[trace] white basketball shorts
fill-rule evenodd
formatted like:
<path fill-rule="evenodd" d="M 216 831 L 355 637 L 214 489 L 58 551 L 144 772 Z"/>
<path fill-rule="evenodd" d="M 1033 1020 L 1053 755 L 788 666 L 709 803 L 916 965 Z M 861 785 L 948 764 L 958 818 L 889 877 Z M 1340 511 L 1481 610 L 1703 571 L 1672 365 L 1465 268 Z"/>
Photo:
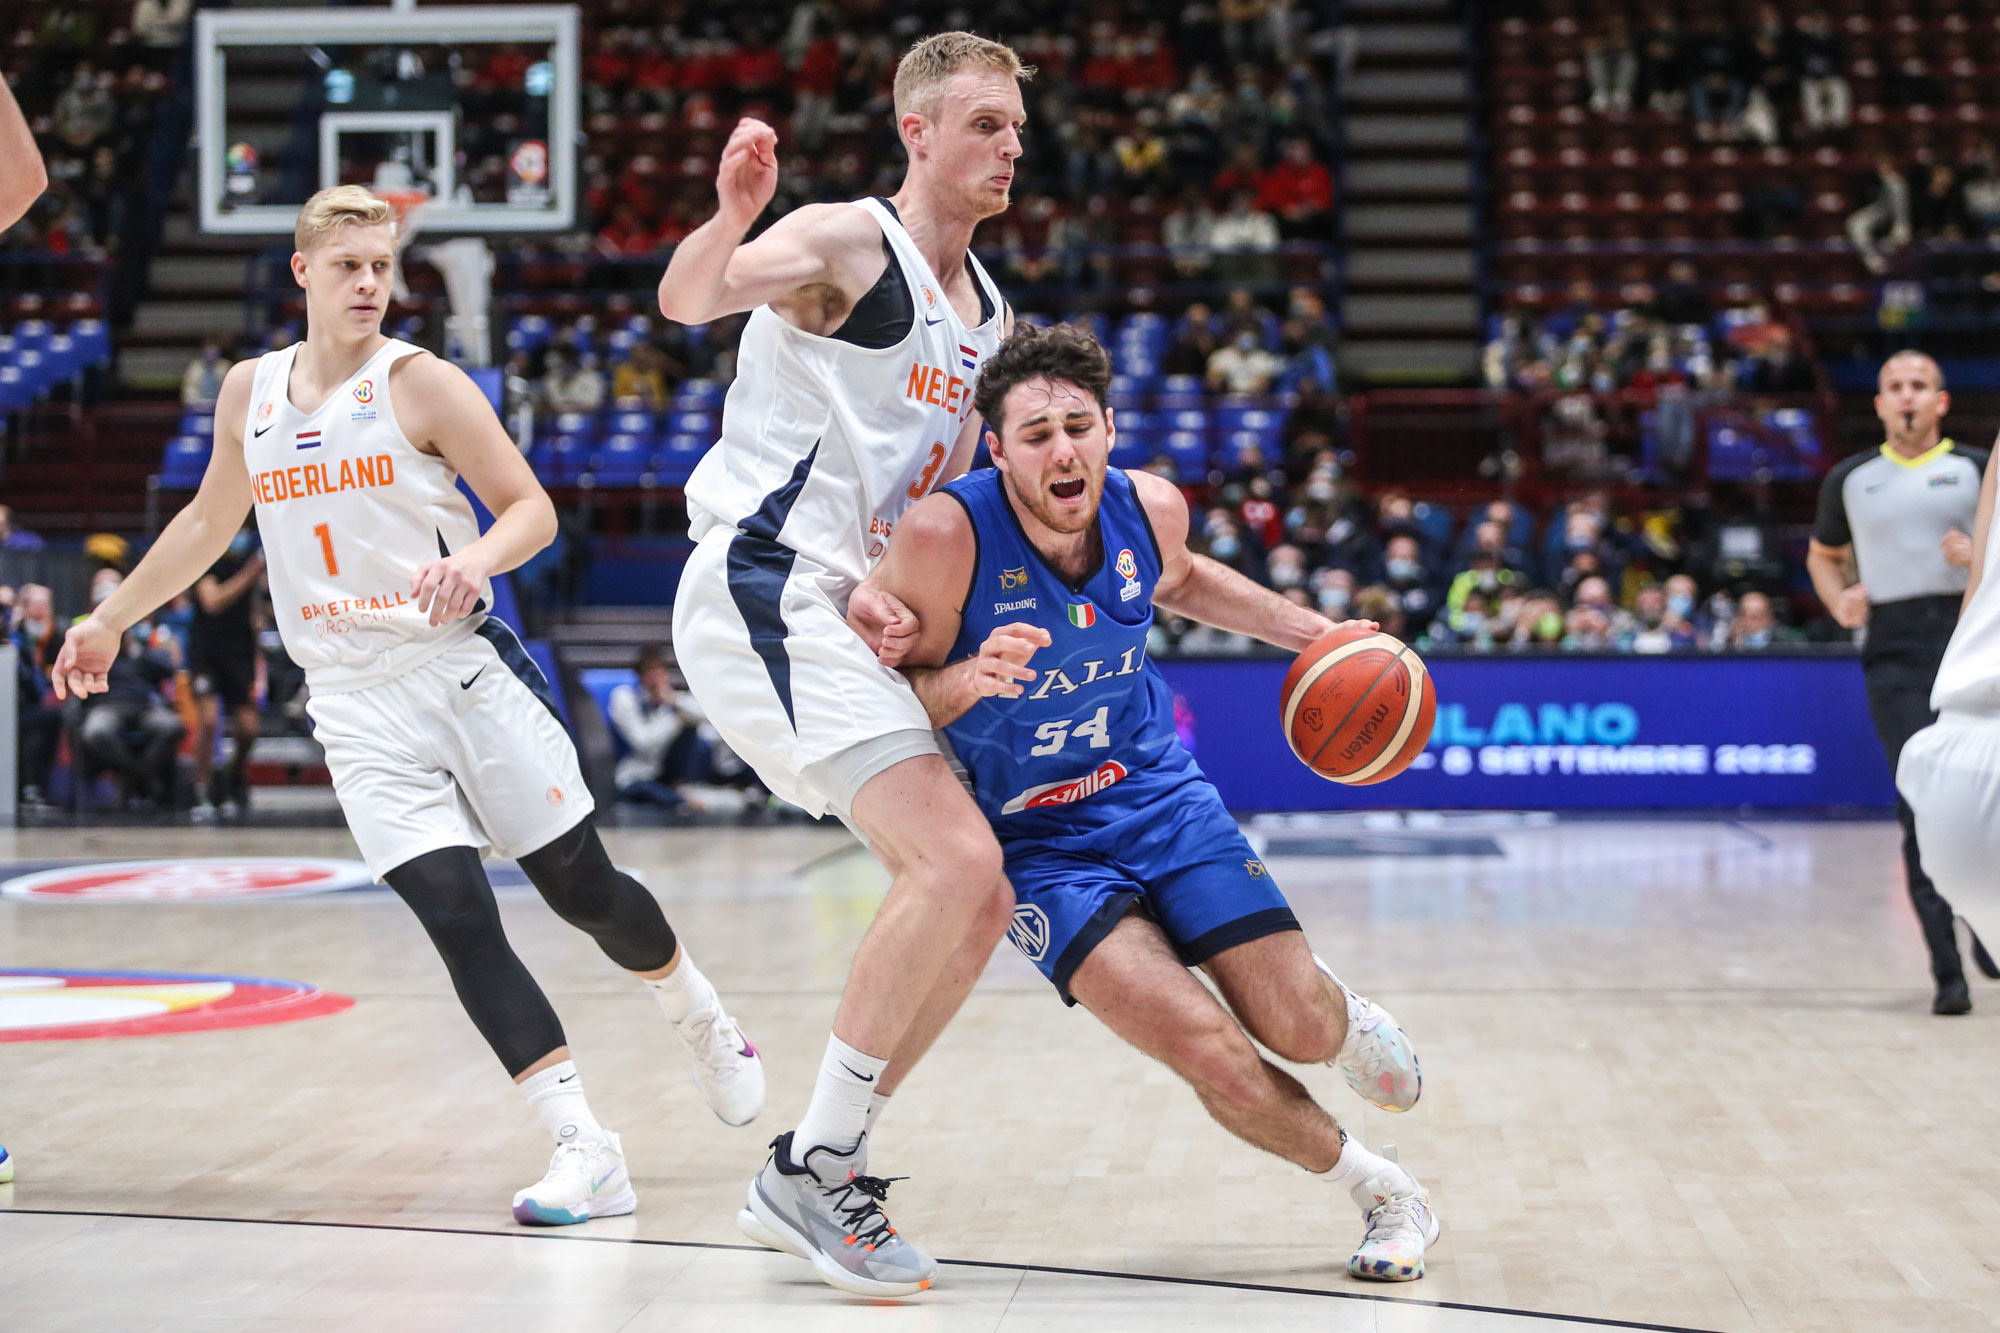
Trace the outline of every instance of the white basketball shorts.
<path fill-rule="evenodd" d="M 392 680 L 351 692 L 312 695 L 307 707 L 353 837 L 375 879 L 416 857 L 448 846 L 469 846 L 510 858 L 541 848 L 567 832 L 594 809 L 571 739 L 554 713 L 554 697 L 545 678 L 505 624 L 489 616 L 472 635 Z"/>
<path fill-rule="evenodd" d="M 1914 735 L 1903 747 L 1896 776 L 1898 787 L 1915 811 L 1918 841 L 1924 868 L 1956 912 L 1964 916 L 1990 945 L 2000 942 L 2000 715 L 1946 711 L 1937 722 Z"/>
<path fill-rule="evenodd" d="M 702 536 L 682 576 L 674 608 L 673 648 L 690 688 L 712 725 L 773 793 L 817 817 L 830 810 L 848 820 L 853 794 L 876 772 L 918 754 L 939 752 L 926 712 L 903 675 L 880 664 L 844 619 L 850 581 L 786 547 L 719 526 Z"/>

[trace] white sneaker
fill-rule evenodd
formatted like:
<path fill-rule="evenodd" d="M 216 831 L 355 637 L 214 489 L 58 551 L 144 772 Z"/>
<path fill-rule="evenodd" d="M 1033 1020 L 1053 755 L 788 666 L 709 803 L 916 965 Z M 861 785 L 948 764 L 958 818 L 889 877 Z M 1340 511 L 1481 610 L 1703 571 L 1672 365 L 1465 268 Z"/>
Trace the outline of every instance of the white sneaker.
<path fill-rule="evenodd" d="M 217 807 L 204 796 L 189 811 L 190 821 L 196 824 L 211 824 L 217 822 L 218 814 Z"/>
<path fill-rule="evenodd" d="M 1355 1092 L 1374 1105 L 1386 1111 L 1403 1112 L 1413 1108 L 1422 1093 L 1422 1077 L 1419 1062 L 1404 1032 L 1385 1008 L 1347 989 L 1320 958 L 1314 957 L 1315 966 L 1342 991 L 1347 1004 L 1348 1032 L 1340 1052 L 1328 1064 L 1340 1070 Z"/>
<path fill-rule="evenodd" d="M 694 1063 L 693 1076 L 706 1102 L 722 1122 L 737 1128 L 750 1123 L 762 1110 L 765 1099 L 765 1078 L 760 1056 L 742 1032 L 737 1022 L 718 1005 L 698 1010 L 673 1026 L 687 1044 Z"/>
<path fill-rule="evenodd" d="M 515 1194 L 511 1208 L 516 1221 L 528 1225 L 568 1225 L 596 1218 L 633 1213 L 637 1201 L 629 1180 L 618 1135 L 607 1131 L 603 1139 L 580 1139 L 557 1147 L 543 1180 Z"/>
<path fill-rule="evenodd" d="M 1426 1249 L 1438 1241 L 1442 1226 L 1430 1207 L 1428 1195 L 1409 1172 L 1392 1162 L 1386 1171 L 1353 1187 L 1350 1194 L 1363 1209 L 1367 1228 L 1363 1240 L 1349 1260 L 1348 1271 L 1352 1277 L 1378 1281 L 1412 1281 L 1424 1277 Z"/>

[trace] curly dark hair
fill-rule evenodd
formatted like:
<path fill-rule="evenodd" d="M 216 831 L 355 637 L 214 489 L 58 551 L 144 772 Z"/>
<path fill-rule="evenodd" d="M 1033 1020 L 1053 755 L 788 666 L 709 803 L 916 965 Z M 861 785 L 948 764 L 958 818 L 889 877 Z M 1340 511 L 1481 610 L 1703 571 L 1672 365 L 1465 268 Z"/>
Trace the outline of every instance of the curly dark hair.
<path fill-rule="evenodd" d="M 1101 409 L 1105 406 L 1113 368 L 1106 350 L 1087 329 L 1066 322 L 1044 329 L 1021 321 L 982 370 L 974 394 L 974 406 L 997 435 L 1003 429 L 1002 408 L 1007 394 L 1019 384 L 1040 378 L 1069 383 L 1092 394 Z"/>

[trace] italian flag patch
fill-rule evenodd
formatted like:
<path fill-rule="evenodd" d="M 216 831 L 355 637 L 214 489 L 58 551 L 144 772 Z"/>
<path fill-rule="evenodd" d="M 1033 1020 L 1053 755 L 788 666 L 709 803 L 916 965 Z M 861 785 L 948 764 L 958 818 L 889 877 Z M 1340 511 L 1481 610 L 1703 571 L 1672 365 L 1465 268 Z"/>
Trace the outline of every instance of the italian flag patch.
<path fill-rule="evenodd" d="M 1088 628 L 1095 624 L 1096 616 L 1095 606 L 1091 603 L 1073 603 L 1068 605 L 1068 618 L 1073 625 L 1079 628 Z"/>

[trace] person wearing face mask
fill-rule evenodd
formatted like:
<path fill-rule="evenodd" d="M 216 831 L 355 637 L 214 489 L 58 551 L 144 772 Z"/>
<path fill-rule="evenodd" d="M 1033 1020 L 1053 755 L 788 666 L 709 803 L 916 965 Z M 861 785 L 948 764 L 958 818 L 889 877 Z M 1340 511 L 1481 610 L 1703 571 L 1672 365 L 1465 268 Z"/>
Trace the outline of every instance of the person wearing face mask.
<path fill-rule="evenodd" d="M 1283 361 L 1263 347 L 1255 330 L 1241 327 L 1228 342 L 1210 356 L 1205 374 L 1210 390 L 1235 394 L 1261 394 L 1267 391 L 1272 380 L 1283 367 Z"/>
<path fill-rule="evenodd" d="M 1421 548 L 1415 536 L 1399 532 L 1387 541 L 1379 583 L 1396 601 L 1412 633 L 1421 633 L 1429 624 L 1436 612 L 1439 599 L 1436 585 L 1422 558 Z"/>
<path fill-rule="evenodd" d="M 21 806 L 37 810 L 48 805 L 46 793 L 60 737 L 62 714 L 49 687 L 47 667 L 59 647 L 50 589 L 40 584 L 23 584 L 17 589 L 11 639 L 17 651 L 17 715 L 18 748 L 17 767 Z"/>
<path fill-rule="evenodd" d="M 225 553 L 193 587 L 195 604 L 188 635 L 188 667 L 193 686 L 197 719 L 194 761 L 197 796 L 191 815 L 197 822 L 210 822 L 221 812 L 232 816 L 248 805 L 247 765 L 259 728 L 255 692 L 258 636 L 253 621 L 254 595 L 266 565 L 253 530 L 247 526 L 236 533 Z M 226 707 L 234 750 L 228 770 L 218 781 L 214 772 L 217 730 Z"/>
<path fill-rule="evenodd" d="M 135 622 L 108 670 L 105 690 L 78 703 L 75 740 L 82 753 L 78 779 L 88 788 L 94 774 L 109 767 L 119 775 L 128 801 L 143 811 L 171 801 L 177 750 L 187 729 L 160 693 L 160 686 L 175 677 L 179 663 L 151 646 L 151 624 Z M 107 598 L 123 578 L 105 580 L 100 576 L 118 571 L 101 571 L 98 582 Z"/>

